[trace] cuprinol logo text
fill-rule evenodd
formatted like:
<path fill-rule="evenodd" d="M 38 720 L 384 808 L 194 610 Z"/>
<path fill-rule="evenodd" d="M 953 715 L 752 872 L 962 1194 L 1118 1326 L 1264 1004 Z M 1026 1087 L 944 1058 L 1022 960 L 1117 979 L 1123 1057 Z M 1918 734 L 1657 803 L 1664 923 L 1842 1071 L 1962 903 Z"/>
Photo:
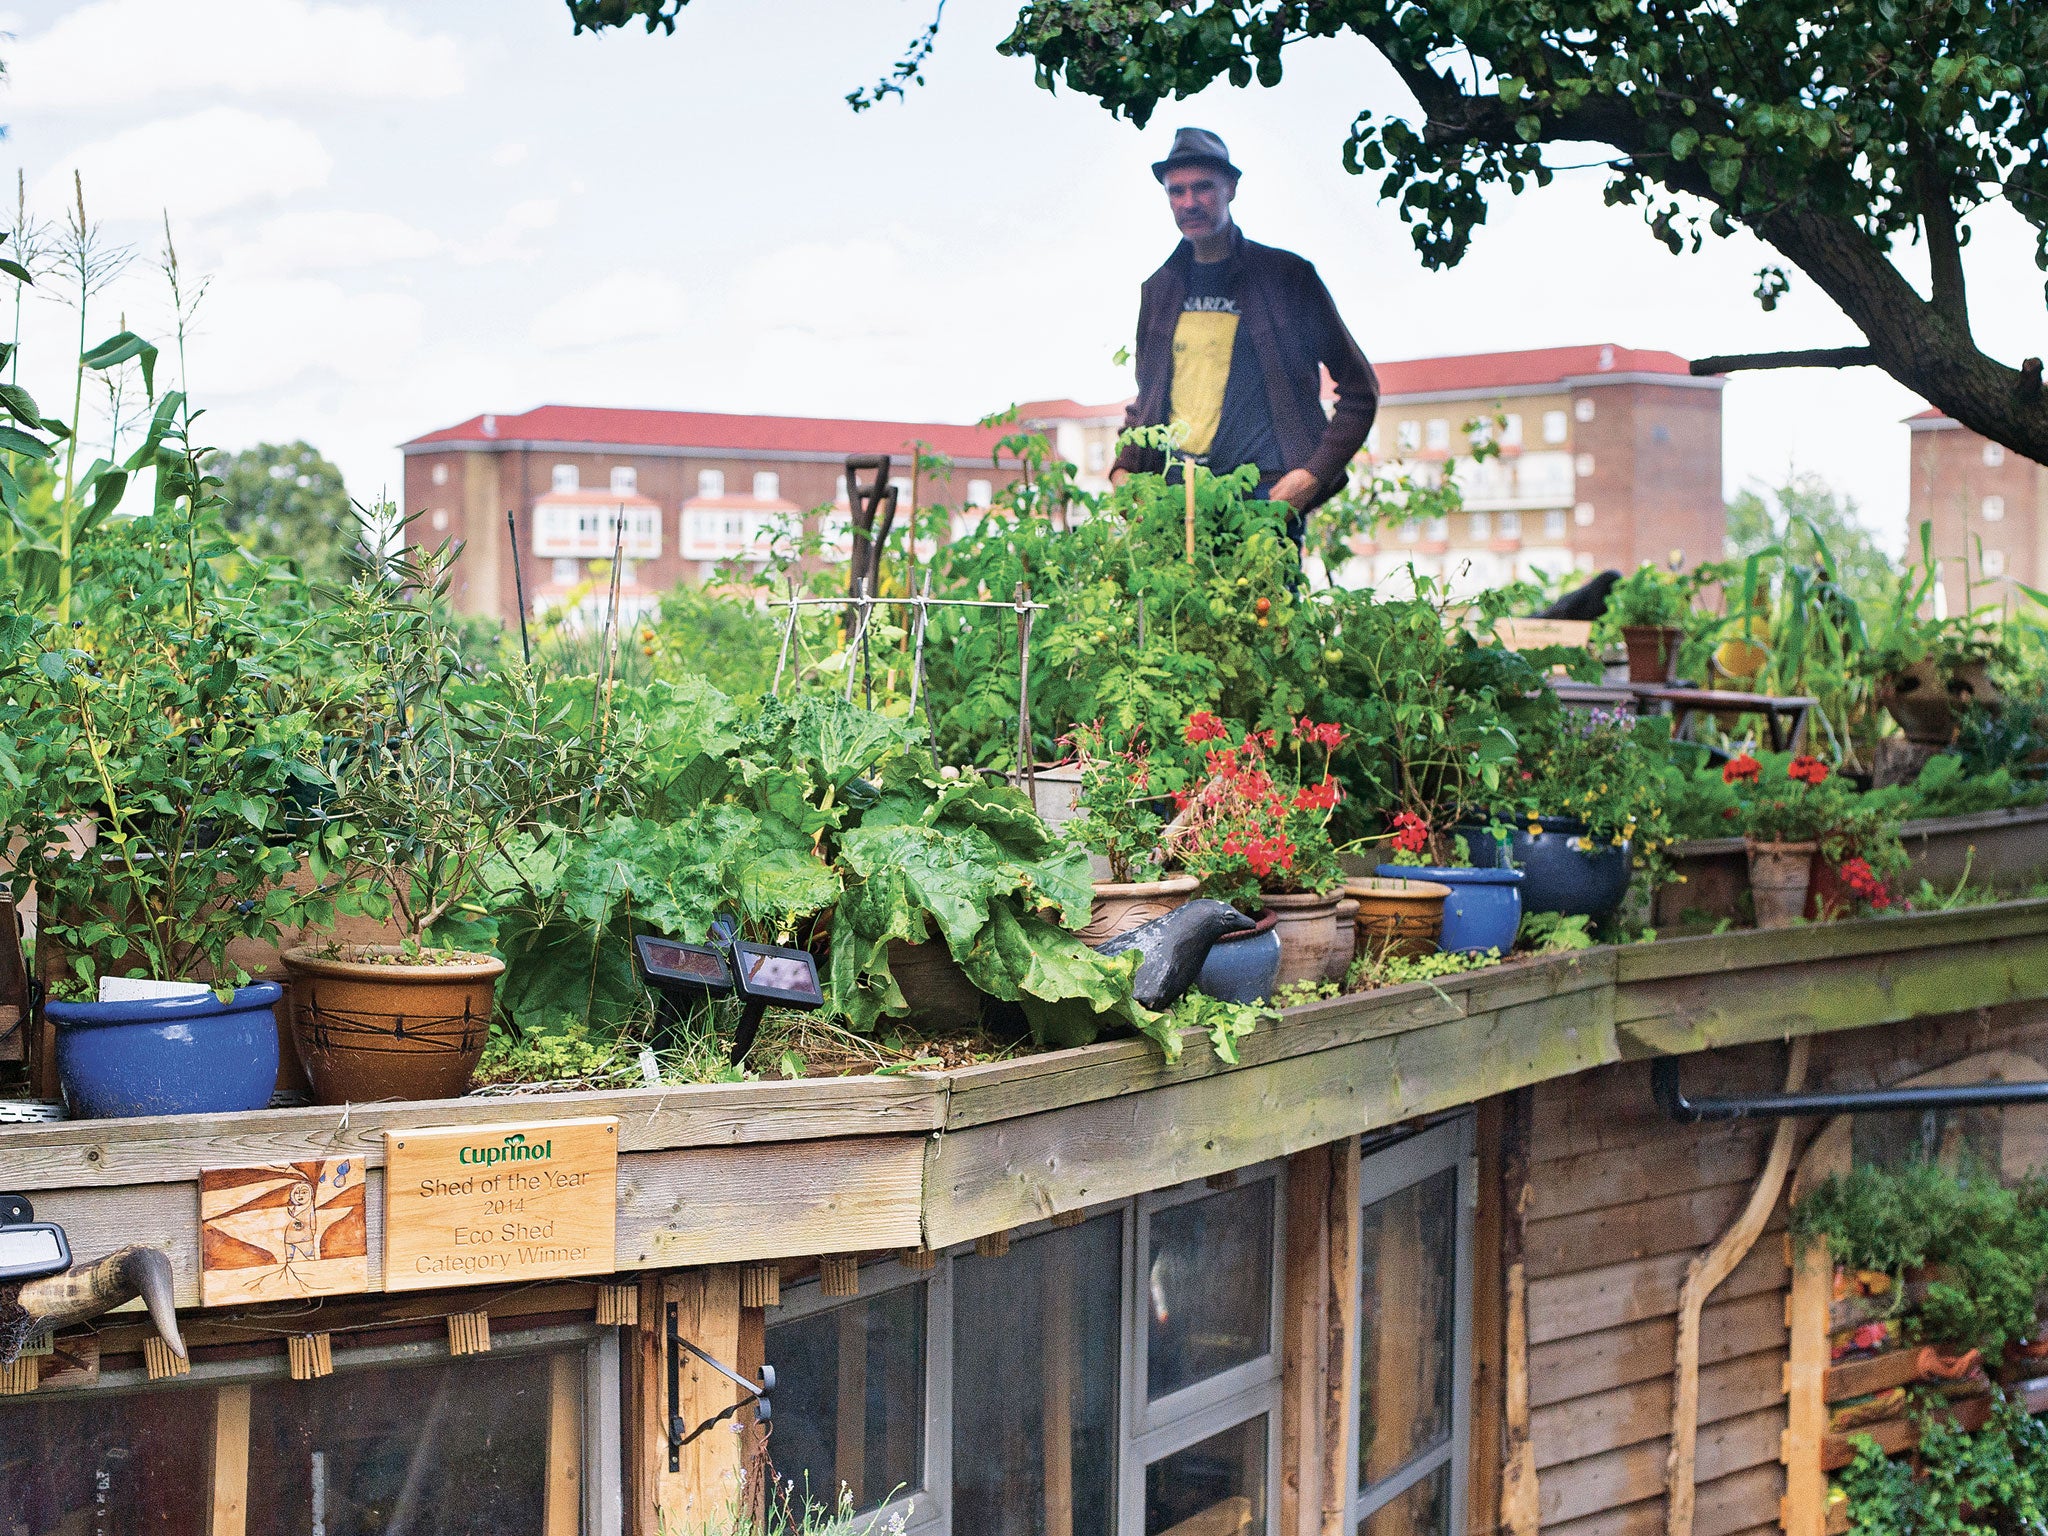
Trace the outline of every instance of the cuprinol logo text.
<path fill-rule="evenodd" d="M 459 1164 L 488 1167 L 507 1162 L 548 1160 L 552 1154 L 552 1139 L 529 1144 L 522 1133 L 514 1133 L 506 1136 L 500 1145 L 464 1146 L 459 1153 L 458 1160 Z"/>

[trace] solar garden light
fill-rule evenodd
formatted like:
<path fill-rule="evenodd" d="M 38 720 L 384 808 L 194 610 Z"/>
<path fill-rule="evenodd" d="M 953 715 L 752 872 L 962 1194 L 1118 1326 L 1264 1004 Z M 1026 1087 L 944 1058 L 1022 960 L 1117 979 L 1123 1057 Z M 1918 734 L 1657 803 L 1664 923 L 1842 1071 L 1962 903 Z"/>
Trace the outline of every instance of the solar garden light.
<path fill-rule="evenodd" d="M 645 982 L 656 993 L 658 1014 L 679 1026 L 700 1000 L 738 994 L 744 1005 L 730 1056 L 735 1066 L 743 1062 L 755 1040 L 762 1017 L 769 1003 L 809 1011 L 825 1003 L 814 957 L 805 950 L 756 943 L 738 938 L 729 919 L 717 919 L 705 944 L 689 944 L 659 936 L 643 935 L 635 937 L 636 956 Z"/>

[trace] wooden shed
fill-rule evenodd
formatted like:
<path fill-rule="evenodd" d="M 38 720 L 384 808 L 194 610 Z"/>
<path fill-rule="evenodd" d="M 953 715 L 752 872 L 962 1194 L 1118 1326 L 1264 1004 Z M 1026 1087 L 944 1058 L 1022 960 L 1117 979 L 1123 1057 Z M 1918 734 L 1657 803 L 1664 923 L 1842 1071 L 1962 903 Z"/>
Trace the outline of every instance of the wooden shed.
<path fill-rule="evenodd" d="M 1786 1491 L 1819 1464 L 1792 1334 L 1785 1191 L 1819 1121 L 1676 1124 L 1653 1101 L 1649 1062 L 1682 1055 L 1688 1090 L 1773 1092 L 1795 1055 L 1809 1085 L 1882 1087 L 1975 1059 L 2048 1062 L 2048 901 L 1582 951 L 1292 1009 L 1227 1067 L 1196 1042 L 1172 1065 L 1145 1041 L 1120 1041 L 950 1072 L 0 1127 L 0 1191 L 25 1193 L 83 1261 L 134 1242 L 169 1253 L 186 1359 L 135 1309 L 34 1341 L 0 1382 L 0 1534 L 157 1531 L 214 1536 L 458 1532 L 663 1536 L 727 1531 L 773 1477 L 909 1533 L 1015 1536 L 1409 1536 L 1764 1532 L 1801 1513 Z M 1689 1274 L 1701 1303 L 1696 1330 L 1680 1320 Z"/>

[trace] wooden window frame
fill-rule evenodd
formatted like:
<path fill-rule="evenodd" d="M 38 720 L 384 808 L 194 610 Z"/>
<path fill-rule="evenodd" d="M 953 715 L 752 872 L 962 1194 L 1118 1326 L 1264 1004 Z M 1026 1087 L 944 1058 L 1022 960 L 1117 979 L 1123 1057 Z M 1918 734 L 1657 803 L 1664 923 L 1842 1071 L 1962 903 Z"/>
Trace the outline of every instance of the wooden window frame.
<path fill-rule="evenodd" d="M 1397 1471 L 1365 1489 L 1357 1485 L 1359 1418 L 1357 1405 L 1362 1378 L 1365 1305 L 1362 1260 L 1352 1281 L 1361 1322 L 1352 1341 L 1343 1466 L 1346 1470 L 1346 1531 L 1356 1531 L 1364 1520 L 1442 1467 L 1449 1466 L 1448 1530 L 1456 1536 L 1466 1532 L 1471 1394 L 1474 1211 L 1477 1203 L 1476 1115 L 1466 1113 L 1361 1156 L 1357 1216 L 1362 1228 L 1364 1212 L 1373 1205 L 1448 1170 L 1454 1170 L 1453 1334 L 1452 1339 L 1450 1433 L 1439 1447 L 1415 1455 Z"/>

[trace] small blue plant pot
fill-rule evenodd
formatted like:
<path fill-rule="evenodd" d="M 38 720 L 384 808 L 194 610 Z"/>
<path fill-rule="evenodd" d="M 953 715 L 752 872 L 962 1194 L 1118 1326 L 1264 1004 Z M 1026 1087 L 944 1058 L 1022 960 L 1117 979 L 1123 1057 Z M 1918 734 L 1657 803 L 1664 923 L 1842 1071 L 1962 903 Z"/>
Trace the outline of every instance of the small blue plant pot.
<path fill-rule="evenodd" d="M 47 1002 L 43 1012 L 56 1029 L 56 1055 L 61 1088 L 71 1116 L 90 1119 L 243 1111 L 267 1107 L 274 1092 L 279 1065 L 279 1036 L 274 1009 L 284 990 L 277 983 L 259 983 L 237 989 L 228 1002 L 206 995 L 103 1003 Z"/>
<path fill-rule="evenodd" d="M 1266 913 L 1255 928 L 1221 937 L 1212 946 L 1195 982 L 1197 990 L 1224 1002 L 1257 1003 L 1269 1000 L 1275 991 L 1282 955 L 1273 913 Z"/>
<path fill-rule="evenodd" d="M 1492 949 L 1505 957 L 1512 949 L 1518 931 L 1522 908 L 1521 891 L 1524 875 L 1521 870 L 1381 864 L 1374 871 L 1381 877 L 1419 879 L 1451 886 L 1451 893 L 1445 902 L 1440 948 L 1447 952 L 1474 952 Z"/>

